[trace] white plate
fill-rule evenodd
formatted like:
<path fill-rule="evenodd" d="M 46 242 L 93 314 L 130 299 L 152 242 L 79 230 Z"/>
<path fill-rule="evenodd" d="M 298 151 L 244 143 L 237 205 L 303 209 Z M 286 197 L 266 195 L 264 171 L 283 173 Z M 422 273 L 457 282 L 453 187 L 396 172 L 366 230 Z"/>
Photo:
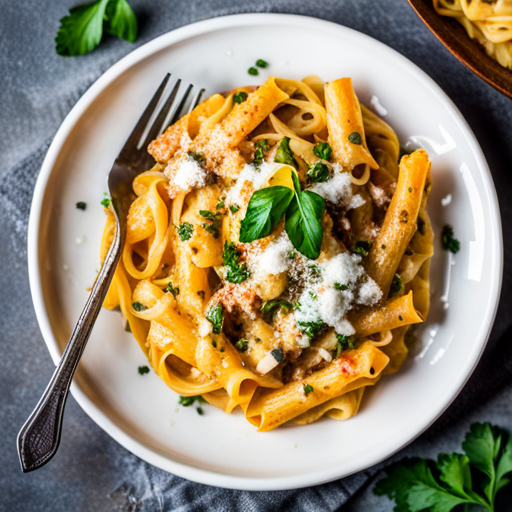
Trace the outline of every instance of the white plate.
<path fill-rule="evenodd" d="M 309 426 L 286 428 L 260 434 L 239 414 L 228 415 L 208 405 L 202 417 L 194 409 L 177 406 L 178 397 L 153 373 L 140 377 L 136 368 L 147 361 L 131 335 L 123 331 L 118 314 L 102 311 L 77 373 L 72 392 L 85 411 L 118 442 L 143 459 L 174 474 L 203 483 L 239 489 L 266 490 L 286 489 L 322 483 L 357 472 L 390 456 L 425 430 L 453 400 L 472 372 L 484 348 L 497 307 L 502 275 L 502 239 L 496 195 L 485 159 L 467 123 L 439 87 L 418 68 L 396 52 L 363 34 L 325 21 L 290 15 L 257 14 L 224 17 L 194 24 L 161 36 L 125 57 L 102 76 L 79 101 L 63 123 L 45 159 L 34 196 L 29 228 L 29 265 L 32 296 L 40 326 L 53 359 L 57 362 L 96 275 L 101 234 L 105 219 L 100 202 L 106 189 L 106 175 L 123 142 L 166 72 L 214 92 L 265 80 L 268 75 L 297 78 L 315 73 L 326 80 L 351 76 L 360 99 L 370 106 L 373 95 L 389 113 L 384 117 L 397 131 L 401 141 L 414 140 L 426 147 L 433 161 L 433 188 L 429 207 L 437 237 L 432 272 L 432 310 L 420 341 L 421 347 L 399 374 L 383 378 L 375 390 L 366 393 L 359 415 L 346 422 L 324 420 Z M 461 252 L 454 257 L 440 250 L 439 237 L 443 224 L 451 223 L 461 243 Z M 258 77 L 250 77 L 246 70 L 260 57 L 271 63 Z M 86 201 L 86 212 L 75 208 L 76 201 Z M 443 207 L 441 199 L 451 195 L 451 202 Z"/>

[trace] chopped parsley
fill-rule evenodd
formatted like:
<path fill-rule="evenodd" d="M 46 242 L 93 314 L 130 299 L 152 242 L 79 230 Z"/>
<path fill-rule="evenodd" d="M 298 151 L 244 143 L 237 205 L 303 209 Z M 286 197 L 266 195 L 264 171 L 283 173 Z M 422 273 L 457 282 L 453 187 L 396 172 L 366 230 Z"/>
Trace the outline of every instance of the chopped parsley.
<path fill-rule="evenodd" d="M 356 132 L 352 132 L 348 137 L 349 142 L 353 143 L 351 144 L 361 145 L 362 143 L 362 137 L 360 133 Z"/>
<path fill-rule="evenodd" d="M 404 289 L 405 285 L 403 280 L 400 274 L 396 273 L 394 276 L 390 286 L 389 295 L 390 298 L 399 295 Z"/>
<path fill-rule="evenodd" d="M 275 315 L 281 308 L 284 313 L 288 313 L 294 307 L 291 303 L 284 300 L 275 299 L 273 300 L 263 302 L 261 309 L 262 318 L 266 322 L 270 324 L 272 323 Z"/>
<path fill-rule="evenodd" d="M 367 256 L 371 248 L 373 242 L 369 240 L 361 240 L 356 242 L 353 246 L 352 251 L 355 253 L 359 254 L 364 258 Z"/>
<path fill-rule="evenodd" d="M 313 321 L 307 322 L 299 321 L 298 323 L 299 329 L 302 333 L 307 335 L 311 339 L 315 338 L 319 334 L 325 329 L 326 325 L 321 321 Z"/>
<path fill-rule="evenodd" d="M 278 363 L 280 363 L 284 360 L 284 356 L 283 352 L 281 348 L 276 348 L 271 351 L 271 354 Z"/>
<path fill-rule="evenodd" d="M 268 62 L 262 59 L 258 59 L 256 62 L 256 66 L 260 67 L 261 68 L 267 68 L 269 64 L 268 63 Z"/>
<path fill-rule="evenodd" d="M 338 282 L 335 282 L 334 285 L 334 289 L 338 290 L 339 291 L 344 291 L 348 289 L 350 287 L 346 284 L 342 284 Z"/>
<path fill-rule="evenodd" d="M 304 384 L 303 388 L 304 392 L 304 395 L 307 397 L 310 393 L 314 391 L 314 387 L 309 384 Z"/>
<path fill-rule="evenodd" d="M 336 348 L 336 353 L 335 357 L 338 358 L 342 351 L 355 348 L 354 347 L 354 338 L 351 336 L 336 334 L 337 343 Z"/>
<path fill-rule="evenodd" d="M 258 69 L 254 67 L 250 67 L 248 70 L 248 74 L 252 76 L 257 76 L 259 73 Z"/>
<path fill-rule="evenodd" d="M 217 202 L 216 208 L 217 210 L 224 209 L 225 205 L 224 199 L 222 197 L 218 204 Z"/>
<path fill-rule="evenodd" d="M 330 161 L 332 157 L 332 149 L 329 143 L 325 142 L 321 142 L 317 144 L 316 144 L 314 148 L 313 149 L 313 153 L 319 158 L 323 160 Z"/>
<path fill-rule="evenodd" d="M 265 158 L 265 154 L 269 149 L 268 139 L 262 139 L 254 142 L 254 154 L 253 163 L 257 170 L 263 162 Z"/>
<path fill-rule="evenodd" d="M 202 407 L 199 407 L 196 409 L 198 414 L 201 415 L 205 414 L 204 413 L 204 409 L 203 411 Z"/>
<path fill-rule="evenodd" d="M 76 207 L 77 209 L 86 210 L 87 205 L 86 204 L 86 203 L 81 201 L 76 203 Z"/>
<path fill-rule="evenodd" d="M 181 241 L 185 241 L 188 240 L 192 237 L 193 231 L 193 225 L 190 223 L 185 222 L 180 224 L 177 228 L 177 232 L 179 237 Z"/>
<path fill-rule="evenodd" d="M 240 209 L 240 207 L 238 205 L 234 204 L 229 206 L 229 210 L 234 214 L 238 212 Z"/>
<path fill-rule="evenodd" d="M 208 232 L 215 238 L 218 238 L 220 234 L 220 218 L 222 214 L 218 212 L 214 213 L 208 210 L 200 210 L 199 212 L 200 216 L 210 221 L 212 223 L 203 223 L 203 228 Z"/>
<path fill-rule="evenodd" d="M 250 273 L 245 262 L 240 263 L 239 259 L 241 254 L 234 243 L 230 241 L 226 241 L 223 250 L 223 264 L 227 267 L 227 271 L 225 274 L 225 279 L 231 283 L 238 284 L 244 281 L 249 277 Z"/>
<path fill-rule="evenodd" d="M 233 103 L 239 104 L 247 100 L 248 95 L 247 93 L 243 91 L 239 91 L 233 95 Z"/>
<path fill-rule="evenodd" d="M 141 303 L 139 302 L 133 302 L 132 305 L 132 307 L 135 311 L 140 312 L 145 311 L 143 310 L 149 309 Z"/>
<path fill-rule="evenodd" d="M 174 299 L 180 292 L 180 291 L 179 287 L 173 287 L 173 285 L 172 281 L 170 281 L 167 286 L 164 290 L 165 293 L 169 292 L 173 295 Z"/>
<path fill-rule="evenodd" d="M 310 182 L 324 182 L 328 180 L 330 176 L 330 171 L 328 166 L 324 163 L 320 162 L 316 162 L 315 164 L 311 166 L 307 172 L 307 176 Z"/>
<path fill-rule="evenodd" d="M 206 315 L 206 319 L 212 324 L 212 330 L 213 334 L 220 334 L 222 330 L 223 326 L 224 318 L 224 313 L 222 304 L 219 302 L 208 311 Z"/>
<path fill-rule="evenodd" d="M 460 248 L 460 244 L 459 240 L 458 240 L 453 237 L 454 234 L 452 226 L 447 225 L 443 227 L 442 236 L 441 240 L 443 249 L 450 251 L 455 254 L 455 253 L 459 252 Z"/>
<path fill-rule="evenodd" d="M 146 374 L 150 372 L 150 370 L 148 366 L 144 365 L 145 366 L 139 366 L 138 368 L 138 372 L 141 376 L 142 375 Z"/>
<path fill-rule="evenodd" d="M 248 347 L 248 340 L 244 338 L 240 338 L 235 344 L 236 349 L 241 352 L 243 352 L 247 351 Z"/>
<path fill-rule="evenodd" d="M 201 395 L 198 395 L 194 396 L 180 396 L 179 400 L 179 404 L 185 406 L 183 407 L 188 407 L 192 405 L 197 401 L 198 404 L 202 404 L 207 402 L 206 401 Z"/>
<path fill-rule="evenodd" d="M 204 154 L 192 151 L 188 151 L 188 156 L 192 158 L 194 160 L 200 165 L 201 165 L 205 162 L 205 158 Z"/>
<path fill-rule="evenodd" d="M 101 202 L 102 205 L 106 208 L 108 208 L 109 207 L 111 203 L 111 199 L 107 197 L 105 197 Z"/>

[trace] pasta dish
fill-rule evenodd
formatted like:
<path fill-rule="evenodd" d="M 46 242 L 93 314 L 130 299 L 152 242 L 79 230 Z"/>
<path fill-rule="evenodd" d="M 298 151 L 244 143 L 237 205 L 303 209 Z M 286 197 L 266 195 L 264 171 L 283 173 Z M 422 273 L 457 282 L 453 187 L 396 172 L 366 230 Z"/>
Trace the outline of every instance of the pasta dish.
<path fill-rule="evenodd" d="M 147 148 L 157 164 L 134 179 L 135 198 L 128 215 L 128 231 L 123 253 L 103 306 L 109 309 L 119 309 L 154 370 L 170 388 L 184 397 L 198 396 L 229 413 L 240 408 L 247 420 L 263 432 L 285 424 L 308 424 L 325 415 L 342 421 L 356 415 L 366 387 L 375 385 L 384 374 L 396 372 L 406 359 L 409 327 L 425 320 L 429 309 L 429 272 L 434 236 L 425 206 L 431 189 L 430 160 L 423 149 L 401 157 L 398 137 L 390 126 L 358 101 L 349 77 L 326 83 L 313 75 L 300 81 L 270 77 L 261 87 L 239 87 L 224 96 L 216 93 L 170 127 Z M 115 224 L 113 212 L 106 207 L 107 220 L 102 239 L 101 256 L 104 260 L 114 236 Z"/>
<path fill-rule="evenodd" d="M 439 14 L 457 19 L 464 27 L 471 38 L 476 40 L 485 47 L 486 52 L 503 66 L 512 69 L 512 0 L 433 0 L 434 8 Z"/>

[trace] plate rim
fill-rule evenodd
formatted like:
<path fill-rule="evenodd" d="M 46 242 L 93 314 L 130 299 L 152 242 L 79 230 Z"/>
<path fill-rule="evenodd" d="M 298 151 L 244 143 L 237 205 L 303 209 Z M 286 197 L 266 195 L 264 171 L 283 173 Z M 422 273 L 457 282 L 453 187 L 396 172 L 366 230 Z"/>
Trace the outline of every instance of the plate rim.
<path fill-rule="evenodd" d="M 27 238 L 27 253 L 30 289 L 37 320 L 46 345 L 55 364 L 60 360 L 61 354 L 47 315 L 41 282 L 39 258 L 41 210 L 48 182 L 59 154 L 71 131 L 100 94 L 125 72 L 138 63 L 164 49 L 191 38 L 224 29 L 252 25 L 265 24 L 321 28 L 333 31 L 348 31 L 352 37 L 360 38 L 386 52 L 401 66 L 406 66 L 430 90 L 449 112 L 458 128 L 468 134 L 467 141 L 482 173 L 485 194 L 489 201 L 492 232 L 497 250 L 493 251 L 493 276 L 489 302 L 482 319 L 483 332 L 479 332 L 466 365 L 452 384 L 452 396 L 442 402 L 428 422 L 420 427 L 411 428 L 406 441 L 395 442 L 370 457 L 365 455 L 362 463 L 352 465 L 341 472 L 337 466 L 306 473 L 275 478 L 243 477 L 207 470 L 171 459 L 151 448 L 141 440 L 136 440 L 103 413 L 99 407 L 73 382 L 70 388 L 73 396 L 81 407 L 94 422 L 127 450 L 149 463 L 166 471 L 199 483 L 232 489 L 262 491 L 294 489 L 324 483 L 345 477 L 379 463 L 401 450 L 429 428 L 449 406 L 461 391 L 476 367 L 487 344 L 498 308 L 503 276 L 503 242 L 498 200 L 491 173 L 482 150 L 471 128 L 451 99 L 442 90 L 421 68 L 392 48 L 370 36 L 345 26 L 322 19 L 299 15 L 274 13 L 250 13 L 222 16 L 197 22 L 172 30 L 148 42 L 131 52 L 114 64 L 98 78 L 78 101 L 68 114 L 59 128 L 48 150 L 37 179 L 31 206 Z"/>

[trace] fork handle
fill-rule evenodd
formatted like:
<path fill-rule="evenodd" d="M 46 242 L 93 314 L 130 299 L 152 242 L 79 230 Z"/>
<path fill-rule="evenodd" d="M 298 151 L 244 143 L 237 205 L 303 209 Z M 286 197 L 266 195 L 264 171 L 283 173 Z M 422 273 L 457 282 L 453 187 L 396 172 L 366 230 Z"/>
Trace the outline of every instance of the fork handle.
<path fill-rule="evenodd" d="M 100 311 L 120 258 L 121 236 L 118 221 L 114 239 L 97 279 L 65 349 L 61 359 L 43 395 L 32 413 L 19 432 L 17 442 L 20 461 L 23 472 L 28 472 L 39 468 L 49 461 L 55 454 L 59 446 L 64 408 L 72 379 L 97 317 Z"/>

